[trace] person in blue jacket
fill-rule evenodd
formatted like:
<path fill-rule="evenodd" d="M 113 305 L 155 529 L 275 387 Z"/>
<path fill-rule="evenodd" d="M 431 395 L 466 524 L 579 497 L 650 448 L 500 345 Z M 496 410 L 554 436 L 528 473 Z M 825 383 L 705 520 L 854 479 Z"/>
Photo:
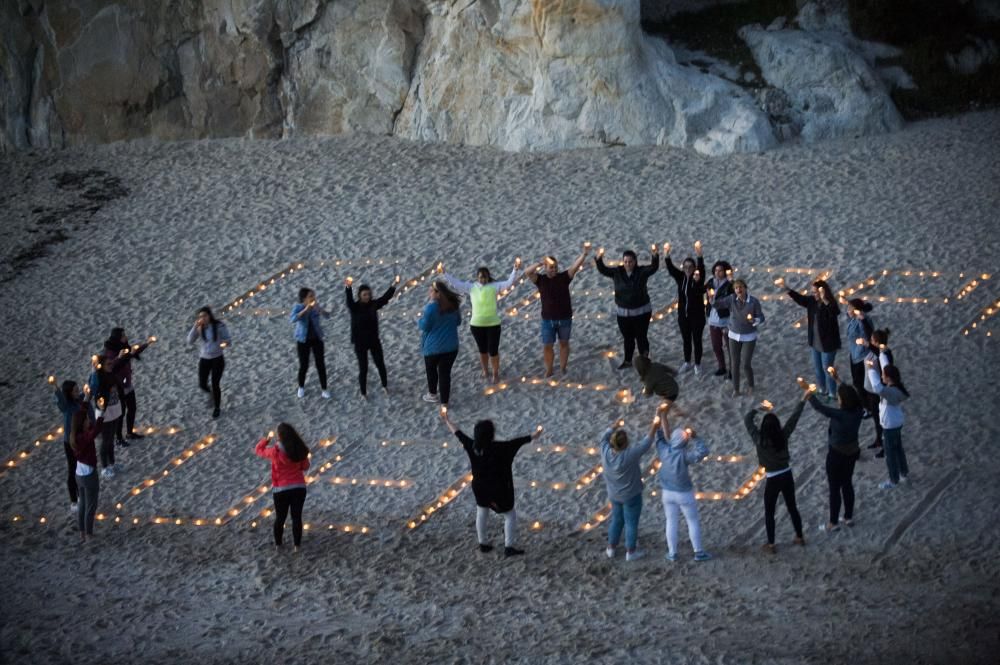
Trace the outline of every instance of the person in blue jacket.
<path fill-rule="evenodd" d="M 63 428 L 64 449 L 68 465 L 67 486 L 71 502 L 70 506 L 71 510 L 76 511 L 78 506 L 78 494 L 75 475 L 76 463 L 75 455 L 70 445 L 70 435 L 73 415 L 78 411 L 86 406 L 76 382 L 69 380 L 63 381 L 61 385 L 56 385 L 54 377 L 49 380 L 54 387 L 54 397 L 57 407 L 63 416 L 64 423 Z"/>
<path fill-rule="evenodd" d="M 423 401 L 435 403 L 439 402 L 446 407 L 449 403 L 451 388 L 451 371 L 458 353 L 459 342 L 458 329 L 461 318 L 459 310 L 462 298 L 443 281 L 438 280 L 431 283 L 428 300 L 417 323 L 421 332 L 421 348 L 424 359 L 428 391 L 423 397 Z"/>
<path fill-rule="evenodd" d="M 330 313 L 322 308 L 317 301 L 315 291 L 306 287 L 299 290 L 299 302 L 293 306 L 289 320 L 294 324 L 299 364 L 297 397 L 302 398 L 305 393 L 304 384 L 309 365 L 310 352 L 314 358 L 323 398 L 329 399 L 330 395 L 327 389 L 327 375 L 325 361 L 325 351 L 321 318 L 330 318 Z"/>

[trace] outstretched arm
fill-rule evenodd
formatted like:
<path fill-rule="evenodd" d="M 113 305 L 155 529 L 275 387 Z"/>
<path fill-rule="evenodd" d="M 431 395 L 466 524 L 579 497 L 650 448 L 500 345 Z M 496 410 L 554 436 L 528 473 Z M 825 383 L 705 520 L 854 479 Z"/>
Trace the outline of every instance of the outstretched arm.
<path fill-rule="evenodd" d="M 607 277 L 614 277 L 614 270 L 605 265 L 603 261 L 603 251 L 600 249 L 595 257 L 595 266 L 599 273 Z"/>
<path fill-rule="evenodd" d="M 474 283 L 457 279 L 449 273 L 443 273 L 442 278 L 451 288 L 462 294 L 468 294 L 474 284 Z"/>
<path fill-rule="evenodd" d="M 589 246 L 585 244 L 581 253 L 577 258 L 570 266 L 567 271 L 571 280 L 582 268 L 590 249 Z"/>
<path fill-rule="evenodd" d="M 393 296 L 395 292 L 395 285 L 390 285 L 386 291 L 374 303 L 376 311 L 385 306 L 390 301 Z"/>
<path fill-rule="evenodd" d="M 506 280 L 494 283 L 498 291 L 505 291 L 511 288 L 518 277 L 520 272 L 518 267 L 514 267 Z"/>
<path fill-rule="evenodd" d="M 537 263 L 527 267 L 524 273 L 525 277 L 529 279 L 533 283 L 537 283 L 539 278 L 537 272 L 543 266 L 543 261 L 536 262 Z"/>

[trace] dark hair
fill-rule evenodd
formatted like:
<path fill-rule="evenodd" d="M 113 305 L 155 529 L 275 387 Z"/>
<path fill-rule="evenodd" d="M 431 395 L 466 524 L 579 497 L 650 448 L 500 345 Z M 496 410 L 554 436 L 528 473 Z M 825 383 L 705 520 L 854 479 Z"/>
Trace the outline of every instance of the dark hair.
<path fill-rule="evenodd" d="M 313 292 L 313 289 L 306 287 L 301 287 L 298 293 L 298 298 L 300 303 L 304 302 L 308 295 Z"/>
<path fill-rule="evenodd" d="M 483 455 L 486 451 L 488 447 L 492 445 L 495 435 L 495 428 L 492 420 L 479 420 L 474 426 L 473 435 L 473 446 L 474 452 L 478 455 Z"/>
<path fill-rule="evenodd" d="M 493 282 L 494 279 L 488 267 L 484 266 L 480 266 L 476 271 L 477 280 L 480 275 L 485 274 L 487 282 Z"/>
<path fill-rule="evenodd" d="M 890 328 L 885 328 L 883 329 L 877 329 L 872 332 L 871 336 L 873 341 L 877 344 L 888 344 L 890 333 Z"/>
<path fill-rule="evenodd" d="M 298 462 L 306 459 L 309 454 L 309 449 L 295 429 L 289 424 L 282 422 L 277 426 L 277 435 L 281 443 L 285 453 L 293 462 Z"/>
<path fill-rule="evenodd" d="M 357 294 L 358 293 L 359 298 L 360 297 L 361 293 L 365 291 L 371 292 L 371 287 L 367 284 L 361 284 L 358 288 Z"/>
<path fill-rule="evenodd" d="M 724 271 L 728 273 L 728 271 L 732 270 L 732 266 L 726 261 L 721 260 L 715 262 L 712 267 L 713 276 L 715 271 L 717 267 L 722 267 Z"/>
<path fill-rule="evenodd" d="M 72 398 L 72 393 L 77 384 L 71 380 L 64 380 L 61 385 L 61 391 L 67 403 L 71 402 Z"/>
<path fill-rule="evenodd" d="M 854 387 L 844 384 L 840 384 L 837 390 L 837 394 L 840 401 L 841 410 L 856 410 L 862 408 L 862 403 L 859 395 Z"/>
<path fill-rule="evenodd" d="M 633 260 L 638 261 L 638 258 L 636 254 L 633 250 L 625 250 L 622 255 L 623 259 L 626 257 L 631 257 Z"/>
<path fill-rule="evenodd" d="M 113 327 L 109 335 L 109 339 L 120 340 L 124 335 L 125 331 L 123 327 Z"/>
<path fill-rule="evenodd" d="M 811 284 L 818 289 L 825 290 L 828 298 L 835 302 L 834 296 L 830 286 L 826 281 L 821 279 L 817 279 Z"/>
<path fill-rule="evenodd" d="M 209 306 L 203 306 L 197 310 L 196 314 L 206 313 L 212 326 L 213 333 L 213 337 L 217 342 L 218 338 L 218 330 L 217 330 L 219 322 L 214 316 L 213 312 Z M 203 327 L 201 334 L 202 339 L 206 339 L 206 335 Z"/>
<path fill-rule="evenodd" d="M 848 304 L 852 309 L 861 311 L 865 313 L 872 311 L 873 307 L 871 303 L 860 298 L 855 298 L 848 301 Z"/>
<path fill-rule="evenodd" d="M 438 280 L 433 285 L 435 289 L 442 297 L 439 301 L 440 310 L 445 313 L 457 310 L 461 304 L 461 297 L 455 292 L 451 290 L 449 286 L 445 282 Z"/>
<path fill-rule="evenodd" d="M 682 266 L 687 263 L 690 262 L 694 268 L 697 265 L 695 259 L 689 256 L 684 258 L 682 262 Z"/>
<path fill-rule="evenodd" d="M 893 365 L 885 366 L 882 371 L 895 387 L 904 393 L 908 398 L 910 394 L 901 381 L 901 375 L 897 366 Z"/>
<path fill-rule="evenodd" d="M 778 417 L 772 413 L 766 413 L 762 419 L 760 431 L 760 440 L 762 447 L 769 448 L 779 452 L 784 451 L 787 447 L 787 442 Z"/>

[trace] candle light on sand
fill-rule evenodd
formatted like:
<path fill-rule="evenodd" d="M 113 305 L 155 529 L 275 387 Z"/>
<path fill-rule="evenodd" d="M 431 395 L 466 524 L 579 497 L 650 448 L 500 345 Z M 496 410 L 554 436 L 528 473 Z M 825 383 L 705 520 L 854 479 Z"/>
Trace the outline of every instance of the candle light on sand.
<path fill-rule="evenodd" d="M 836 374 L 836 369 L 832 366 L 830 366 L 826 368 L 827 373 L 833 376 Z"/>

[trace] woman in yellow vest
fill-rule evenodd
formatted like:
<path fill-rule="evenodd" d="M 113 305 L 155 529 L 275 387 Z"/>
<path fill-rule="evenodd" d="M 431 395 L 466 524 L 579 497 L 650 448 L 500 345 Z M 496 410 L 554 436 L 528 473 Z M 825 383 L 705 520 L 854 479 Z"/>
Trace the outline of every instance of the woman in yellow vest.
<path fill-rule="evenodd" d="M 500 369 L 499 346 L 501 330 L 501 321 L 497 308 L 497 301 L 501 292 L 511 288 L 519 275 L 522 261 L 517 257 L 508 279 L 503 281 L 495 281 L 487 267 L 479 267 L 476 272 L 476 282 L 468 282 L 460 280 L 447 273 L 443 274 L 443 279 L 452 289 L 464 294 L 468 294 L 472 310 L 470 329 L 476 342 L 479 352 L 483 378 L 489 381 L 492 366 L 492 383 L 499 383 Z"/>

